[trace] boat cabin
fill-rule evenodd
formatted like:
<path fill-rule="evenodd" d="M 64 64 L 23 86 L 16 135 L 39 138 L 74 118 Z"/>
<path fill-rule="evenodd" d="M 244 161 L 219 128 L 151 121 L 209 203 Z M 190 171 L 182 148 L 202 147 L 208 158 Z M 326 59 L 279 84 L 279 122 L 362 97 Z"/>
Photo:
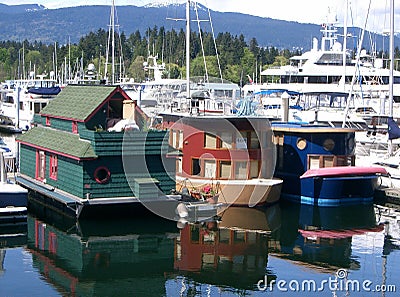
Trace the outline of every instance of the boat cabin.
<path fill-rule="evenodd" d="M 346 128 L 333 128 L 329 126 L 321 124 L 313 124 L 291 123 L 274 122 L 271 124 L 274 135 L 274 141 L 277 151 L 277 161 L 275 171 L 275 176 L 283 179 L 283 185 L 282 192 L 291 195 L 298 195 L 301 191 L 301 185 L 299 177 L 304 174 L 307 170 L 319 168 L 341 166 L 354 166 L 355 162 L 355 130 Z"/>
<path fill-rule="evenodd" d="M 34 188 L 38 185 L 54 191 L 59 190 L 65 192 L 64 198 L 71 195 L 78 199 L 91 199 L 102 198 L 104 201 L 122 197 L 137 197 L 155 199 L 160 191 L 166 193 L 176 186 L 173 180 L 175 173 L 175 161 L 164 158 L 169 146 L 162 141 L 168 136 L 167 131 L 146 131 L 146 117 L 136 105 L 119 86 L 97 86 L 69 85 L 35 117 L 35 127 L 16 139 L 20 144 L 20 166 L 21 180 L 28 180 Z"/>

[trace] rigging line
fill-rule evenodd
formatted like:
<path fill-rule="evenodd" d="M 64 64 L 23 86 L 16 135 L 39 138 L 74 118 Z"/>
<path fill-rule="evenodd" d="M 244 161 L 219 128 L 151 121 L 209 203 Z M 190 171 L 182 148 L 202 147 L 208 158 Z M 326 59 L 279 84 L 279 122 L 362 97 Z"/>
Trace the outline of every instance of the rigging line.
<path fill-rule="evenodd" d="M 215 34 L 212 21 L 211 15 L 208 3 L 207 4 L 207 0 L 206 2 L 210 23 L 210 24 L 214 46 L 217 59 L 218 67 L 221 80 L 222 83 L 223 81 L 223 79 L 221 66 L 219 56 L 219 54 L 216 42 Z"/>
<path fill-rule="evenodd" d="M 384 58 L 385 48 L 385 34 L 382 34 L 382 59 Z M 384 28 L 386 28 L 387 21 L 386 17 L 387 13 L 384 13 Z M 385 10 L 383 11 L 387 12 L 388 10 L 388 0 L 386 0 L 385 3 Z"/>
<path fill-rule="evenodd" d="M 366 25 L 368 21 L 369 15 L 370 14 L 371 2 L 373 0 L 369 0 L 369 3 L 366 16 L 365 21 L 358 44 L 357 48 L 356 63 L 356 70 L 352 76 L 351 87 L 346 106 L 345 111 L 345 116 L 343 120 L 342 127 L 345 127 L 346 123 L 346 119 L 348 115 L 350 106 L 350 101 L 353 94 L 353 89 L 355 82 L 355 81 L 357 74 L 357 70 L 359 70 L 359 65 L 362 43 L 364 36 Z"/>
<path fill-rule="evenodd" d="M 119 77 L 120 75 L 120 81 L 125 75 L 125 68 L 123 52 L 123 47 L 122 43 L 120 27 L 119 23 L 118 12 L 116 6 L 115 9 L 115 13 L 116 23 L 115 27 L 117 28 L 117 32 L 119 44 L 119 48 L 120 70 Z"/>
<path fill-rule="evenodd" d="M 194 5 L 196 14 L 197 21 L 196 19 L 198 25 L 199 35 L 201 46 L 203 57 L 203 61 L 205 68 L 206 82 L 208 83 L 209 81 L 207 65 L 205 55 L 203 39 L 201 30 L 200 23 L 197 6 L 197 1 L 194 1 Z"/>

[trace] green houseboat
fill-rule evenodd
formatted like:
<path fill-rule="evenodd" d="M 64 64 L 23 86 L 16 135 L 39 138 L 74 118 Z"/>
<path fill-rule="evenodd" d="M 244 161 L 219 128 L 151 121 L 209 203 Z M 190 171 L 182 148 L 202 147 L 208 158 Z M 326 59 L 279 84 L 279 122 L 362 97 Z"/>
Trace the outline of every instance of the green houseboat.
<path fill-rule="evenodd" d="M 38 202 L 45 207 L 53 208 L 66 214 L 78 217 L 95 214 L 111 213 L 116 210 L 143 209 L 143 205 L 155 202 L 155 208 L 167 211 L 165 205 L 159 206 L 160 202 L 176 202 L 175 197 L 167 195 L 175 186 L 175 159 L 169 151 L 168 138 L 168 131 L 147 130 L 146 117 L 140 109 L 119 86 L 93 86 L 69 85 L 36 116 L 34 127 L 16 139 L 20 144 L 20 173 L 16 181 L 31 190 L 30 201 Z"/>

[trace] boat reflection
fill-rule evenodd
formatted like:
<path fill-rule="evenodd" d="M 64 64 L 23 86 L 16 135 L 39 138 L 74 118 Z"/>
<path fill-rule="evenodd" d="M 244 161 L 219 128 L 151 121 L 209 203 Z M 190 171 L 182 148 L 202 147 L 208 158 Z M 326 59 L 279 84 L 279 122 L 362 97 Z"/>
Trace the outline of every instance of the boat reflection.
<path fill-rule="evenodd" d="M 377 223 L 373 205 L 365 205 L 334 207 L 320 207 L 307 205 L 293 204 L 286 204 L 282 209 L 282 215 L 285 219 L 279 233 L 275 234 L 280 243 L 280 248 L 274 251 L 276 256 L 294 261 L 298 264 L 303 265 L 320 270 L 335 271 L 340 268 L 359 269 L 360 265 L 359 261 L 352 256 L 352 248 L 353 236 L 365 234 L 372 232 L 383 232 L 385 225 Z"/>
<path fill-rule="evenodd" d="M 184 277 L 183 281 L 187 290 L 199 283 L 221 286 L 239 289 L 254 289 L 258 281 L 268 275 L 269 280 L 276 279 L 275 275 L 267 269 L 268 257 L 268 249 L 271 242 L 271 233 L 279 228 L 281 220 L 279 204 L 270 207 L 261 209 L 253 208 L 229 207 L 223 211 L 219 222 L 213 221 L 184 225 L 180 232 L 180 236 L 175 239 L 174 268 L 179 275 Z"/>
<path fill-rule="evenodd" d="M 219 221 L 211 220 L 200 223 L 186 224 L 182 230 L 177 229 L 177 222 L 154 217 L 142 217 L 134 219 L 90 220 L 70 221 L 52 212 L 47 212 L 46 217 L 39 217 L 28 216 L 28 241 L 27 250 L 32 254 L 33 264 L 45 281 L 53 286 L 61 295 L 78 296 L 173 296 L 182 289 L 175 284 L 181 278 L 199 283 L 210 284 L 235 290 L 244 288 L 253 290 L 259 279 L 264 278 L 266 271 L 270 233 L 279 228 L 281 218 L 279 204 L 268 208 L 249 208 L 233 207 L 225 209 Z M 169 294 L 168 290 L 172 290 L 174 294 Z M 274 279 L 273 273 L 268 273 Z"/>
<path fill-rule="evenodd" d="M 175 222 L 153 217 L 148 219 L 144 218 L 129 220 L 80 221 L 75 224 L 67 224 L 61 221 L 51 221 L 28 216 L 28 251 L 32 254 L 33 264 L 40 272 L 45 280 L 57 289 L 62 296 L 161 296 L 166 294 L 164 286 L 165 280 L 164 273 L 173 271 L 173 263 L 174 237 L 178 236 Z"/>
<path fill-rule="evenodd" d="M 26 245 L 27 241 L 27 227 L 26 223 L 24 224 L 20 223 L 16 224 L 13 223 L 9 224 L 0 224 L 0 276 L 2 276 L 5 270 L 4 265 L 7 249 L 11 248 L 22 247 Z"/>

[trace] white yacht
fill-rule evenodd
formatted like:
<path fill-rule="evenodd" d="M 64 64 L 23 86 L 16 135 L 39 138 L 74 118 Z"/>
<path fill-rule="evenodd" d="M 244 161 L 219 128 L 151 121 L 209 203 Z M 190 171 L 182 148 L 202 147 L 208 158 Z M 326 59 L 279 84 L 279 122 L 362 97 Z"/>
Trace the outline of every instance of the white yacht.
<path fill-rule="evenodd" d="M 54 77 L 54 74 L 51 74 L 49 79 L 45 79 L 45 75 L 40 75 L 36 76 L 32 71 L 27 79 L 9 80 L 4 83 L 2 88 L 0 108 L 3 114 L 11 119 L 16 127 L 25 130 L 29 129 L 33 120 L 34 115 L 40 112 L 48 103 L 52 99 L 61 91 L 61 89 Z"/>
<path fill-rule="evenodd" d="M 335 15 L 329 15 L 327 22 L 321 27 L 322 37 L 320 42 L 314 37 L 312 49 L 298 56 L 290 57 L 290 65 L 269 68 L 261 72 L 262 79 L 265 83 L 261 85 L 248 85 L 244 87 L 245 91 L 269 88 L 285 89 L 302 93 L 320 92 L 321 91 L 335 93 L 343 92 L 355 95 L 354 105 L 349 107 L 360 111 L 364 108 L 373 109 L 374 114 L 384 114 L 388 112 L 389 88 L 389 69 L 385 67 L 385 60 L 369 54 L 363 49 L 358 52 L 356 59 L 352 59 L 347 48 L 347 38 L 341 37 L 343 45 L 339 42 L 339 36 Z M 400 102 L 400 71 L 394 71 L 394 95 L 392 99 L 396 102 Z M 396 113 L 396 103 L 394 112 Z"/>

